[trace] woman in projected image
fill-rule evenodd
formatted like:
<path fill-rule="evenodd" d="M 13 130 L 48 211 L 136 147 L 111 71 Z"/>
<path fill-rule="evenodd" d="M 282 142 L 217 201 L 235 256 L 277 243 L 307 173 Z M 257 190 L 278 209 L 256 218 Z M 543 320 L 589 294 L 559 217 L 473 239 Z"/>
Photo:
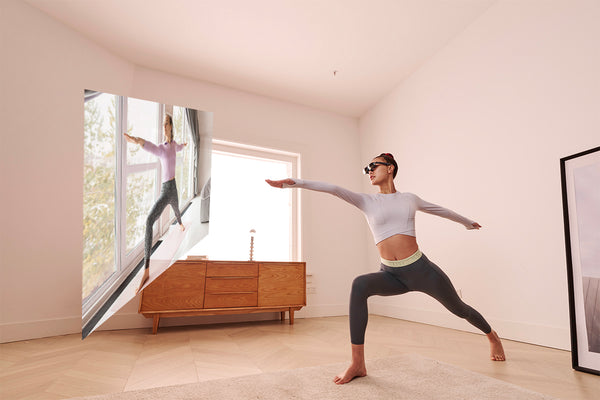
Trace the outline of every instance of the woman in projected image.
<path fill-rule="evenodd" d="M 364 341 L 368 318 L 367 299 L 373 295 L 388 296 L 402 294 L 411 291 L 419 291 L 428 294 L 443 304 L 449 311 L 466 320 L 486 334 L 490 344 L 491 360 L 504 362 L 505 356 L 500 339 L 480 313 L 462 301 L 446 274 L 420 251 L 417 243 L 415 231 L 415 212 L 421 211 L 443 217 L 462 224 L 468 229 L 481 229 L 479 224 L 448 209 L 425 201 L 410 192 L 397 192 L 393 180 L 397 173 L 398 166 L 392 154 L 384 153 L 374 158 L 364 171 L 369 177 L 372 185 L 379 187 L 379 193 L 373 194 L 356 193 L 328 183 L 296 179 L 266 180 L 271 186 L 279 188 L 301 188 L 328 193 L 336 196 L 357 207 L 364 213 L 373 234 L 381 259 L 380 271 L 359 276 L 353 281 L 350 298 L 349 316 L 352 351 L 352 361 L 348 369 L 334 378 L 334 383 L 343 384 L 367 374 L 364 356 Z"/>
<path fill-rule="evenodd" d="M 145 234 L 145 265 L 143 277 L 136 292 L 140 290 L 145 283 L 149 278 L 150 257 L 152 245 L 153 225 L 167 205 L 171 205 L 181 229 L 185 230 L 181 218 L 178 201 L 178 194 L 175 179 L 176 153 L 182 150 L 188 143 L 179 144 L 174 141 L 173 136 L 173 125 L 171 115 L 165 114 L 163 125 L 163 134 L 165 139 L 164 143 L 157 145 L 138 137 L 134 137 L 124 133 L 126 140 L 131 143 L 140 145 L 146 151 L 160 158 L 162 169 L 162 181 L 161 192 L 159 197 L 153 206 L 147 218 Z"/>

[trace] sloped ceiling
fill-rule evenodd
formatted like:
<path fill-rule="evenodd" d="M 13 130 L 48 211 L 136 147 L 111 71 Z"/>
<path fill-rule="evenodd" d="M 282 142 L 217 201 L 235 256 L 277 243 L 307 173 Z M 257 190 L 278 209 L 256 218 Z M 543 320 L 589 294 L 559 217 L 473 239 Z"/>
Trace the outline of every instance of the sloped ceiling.
<path fill-rule="evenodd" d="M 26 0 L 26 2 L 119 56 L 137 65 L 296 103 L 353 117 L 359 117 L 488 9 L 495 0 Z"/>

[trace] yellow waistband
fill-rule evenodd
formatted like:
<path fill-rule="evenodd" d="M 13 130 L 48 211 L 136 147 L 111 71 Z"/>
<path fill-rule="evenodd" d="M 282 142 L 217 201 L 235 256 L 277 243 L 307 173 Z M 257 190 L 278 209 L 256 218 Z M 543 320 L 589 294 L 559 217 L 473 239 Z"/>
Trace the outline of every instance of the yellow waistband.
<path fill-rule="evenodd" d="M 381 263 L 387 266 L 392 267 L 403 267 L 411 264 L 420 259 L 423 254 L 419 249 L 415 253 L 408 257 L 404 259 L 400 260 L 388 260 L 381 258 Z"/>

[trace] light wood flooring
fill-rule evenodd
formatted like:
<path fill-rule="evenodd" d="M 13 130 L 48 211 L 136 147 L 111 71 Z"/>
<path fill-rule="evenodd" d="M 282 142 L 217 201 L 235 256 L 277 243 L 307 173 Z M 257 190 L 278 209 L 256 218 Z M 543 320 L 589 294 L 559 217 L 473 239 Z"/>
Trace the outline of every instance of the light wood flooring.
<path fill-rule="evenodd" d="M 59 399 L 197 382 L 214 379 L 349 361 L 348 317 L 298 319 L 291 327 L 287 322 L 275 321 L 163 328 L 155 336 L 147 329 L 94 332 L 82 342 L 79 334 L 0 344 L 0 396 L 1 400 L 24 399 Z M 480 335 L 372 315 L 367 332 L 367 360 L 409 353 L 415 353 L 562 399 L 593 400 L 600 396 L 600 376 L 572 371 L 570 352 L 504 340 L 508 361 L 503 363 L 489 361 L 487 339 Z"/>

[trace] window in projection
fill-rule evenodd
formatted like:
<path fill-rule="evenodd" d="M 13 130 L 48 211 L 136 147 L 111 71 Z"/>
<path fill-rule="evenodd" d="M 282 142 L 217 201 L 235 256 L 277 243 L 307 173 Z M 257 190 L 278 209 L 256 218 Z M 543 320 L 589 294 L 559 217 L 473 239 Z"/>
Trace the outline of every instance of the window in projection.
<path fill-rule="evenodd" d="M 84 124 L 84 171 L 83 194 L 83 272 L 82 298 L 84 303 L 106 281 L 116 272 L 115 232 L 116 228 L 115 205 L 116 194 L 115 189 L 116 163 L 115 156 L 116 152 L 117 96 L 106 94 L 102 94 L 85 103 Z"/>
<path fill-rule="evenodd" d="M 127 205 L 125 217 L 126 219 L 126 248 L 127 254 L 144 241 L 146 221 L 148 213 L 155 201 L 156 186 L 157 180 L 156 178 L 157 172 L 153 169 L 145 171 L 127 174 L 127 182 L 126 199 Z"/>
<path fill-rule="evenodd" d="M 162 181 L 160 159 L 137 144 L 129 143 L 123 133 L 160 145 L 163 141 L 163 118 L 166 113 L 172 113 L 175 141 L 188 144 L 176 157 L 176 178 L 180 202 L 179 207 L 182 212 L 189 206 L 193 211 L 183 216 L 189 222 L 184 233 L 178 229 L 174 240 L 168 240 L 174 218 L 171 207 L 153 225 L 153 247 L 168 264 L 177 254 L 183 254 L 208 233 L 208 224 L 202 224 L 199 216 L 200 201 L 195 201 L 194 181 L 202 188 L 210 178 L 210 159 L 212 140 L 212 113 L 89 90 L 84 91 L 84 147 L 82 305 L 83 338 L 110 316 L 105 306 L 120 297 L 139 270 L 144 256 L 144 241 L 147 218 L 160 193 Z"/>
<path fill-rule="evenodd" d="M 192 139 L 190 136 L 190 130 L 185 113 L 185 107 L 173 106 L 173 120 L 174 140 L 180 144 L 187 143 L 183 150 L 177 153 L 176 170 L 176 179 L 180 204 L 186 204 L 193 196 L 193 154 L 194 148 Z M 175 216 L 171 209 L 171 217 L 174 218 Z"/>
<path fill-rule="evenodd" d="M 139 137 L 156 144 L 162 143 L 162 129 L 161 125 L 159 104 L 153 102 L 131 98 L 128 97 L 126 107 L 127 133 L 132 136 Z M 143 150 L 140 146 L 134 145 L 128 145 L 126 149 L 127 153 L 127 165 L 146 164 L 157 164 L 157 160 L 155 156 Z"/>

